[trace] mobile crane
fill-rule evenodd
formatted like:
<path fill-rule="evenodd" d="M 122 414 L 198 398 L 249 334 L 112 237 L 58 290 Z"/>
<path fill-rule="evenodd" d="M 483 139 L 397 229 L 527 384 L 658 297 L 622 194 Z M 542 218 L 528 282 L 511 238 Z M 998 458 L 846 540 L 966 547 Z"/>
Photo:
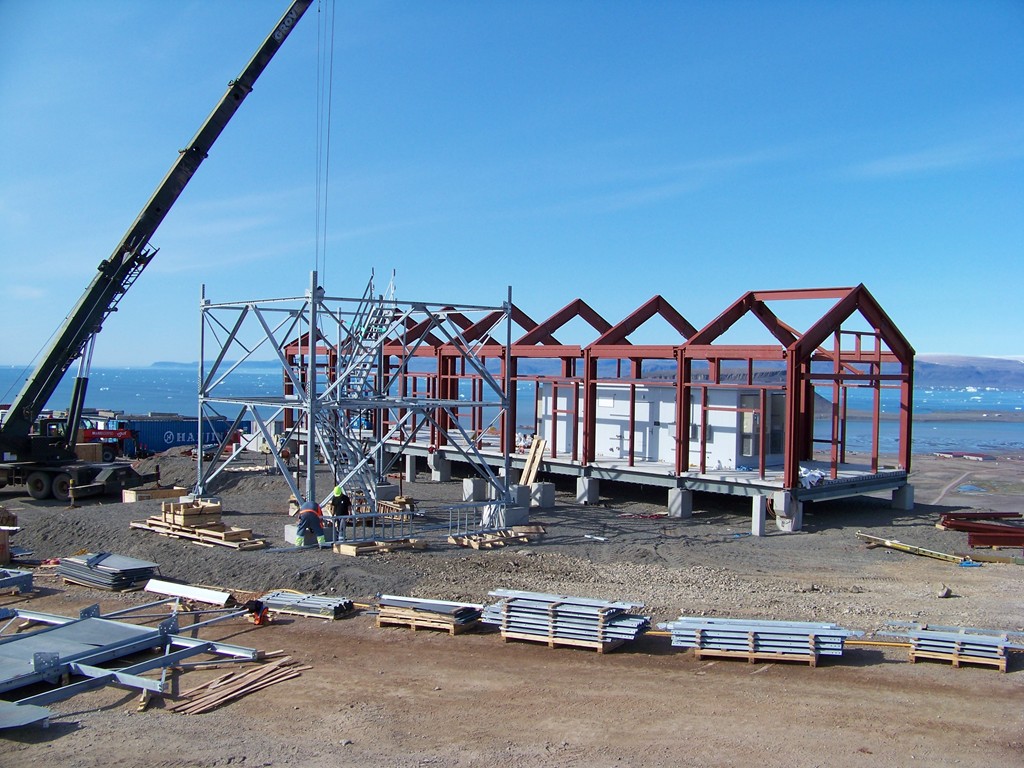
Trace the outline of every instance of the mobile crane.
<path fill-rule="evenodd" d="M 0 488 L 8 484 L 25 484 L 32 498 L 67 500 L 73 492 L 75 497 L 104 493 L 113 493 L 158 479 L 159 474 L 140 474 L 127 462 L 94 463 L 78 461 L 75 450 L 88 381 L 88 372 L 94 340 L 103 323 L 158 251 L 149 241 L 257 80 L 313 0 L 294 0 L 238 77 L 229 83 L 227 90 L 188 145 L 173 164 L 109 258 L 99 264 L 96 275 L 57 331 L 7 412 L 0 431 Z M 34 429 L 38 417 L 69 368 L 80 359 L 79 371 L 74 382 L 70 406 L 63 428 Z"/>

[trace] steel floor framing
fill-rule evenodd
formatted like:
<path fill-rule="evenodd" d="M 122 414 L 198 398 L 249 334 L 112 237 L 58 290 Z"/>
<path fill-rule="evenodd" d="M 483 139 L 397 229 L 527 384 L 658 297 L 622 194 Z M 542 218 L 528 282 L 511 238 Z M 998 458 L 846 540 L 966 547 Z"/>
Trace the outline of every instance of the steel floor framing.
<path fill-rule="evenodd" d="M 625 461 L 599 460 L 586 465 L 570 459 L 545 457 L 540 464 L 539 472 L 564 476 L 594 478 L 600 480 L 666 488 L 675 488 L 746 497 L 765 495 L 785 489 L 782 469 L 767 471 L 762 479 L 757 471 L 722 470 L 702 473 L 688 472 L 677 476 L 668 462 L 637 461 L 631 466 Z M 857 496 L 867 493 L 896 490 L 908 484 L 908 472 L 896 469 L 873 473 L 868 466 L 848 464 L 840 466 L 837 479 L 826 479 L 817 485 L 792 491 L 796 501 L 820 501 Z M 466 462 L 458 450 L 447 448 L 433 449 L 425 443 L 411 443 L 404 447 L 403 454 L 422 458 L 436 453 L 453 462 Z M 479 454 L 494 466 L 501 466 L 505 459 L 501 451 L 485 449 Z M 526 454 L 513 454 L 510 458 L 512 469 L 521 470 L 525 464 Z M 825 468 L 827 463 L 805 462 L 801 465 L 810 470 Z"/>

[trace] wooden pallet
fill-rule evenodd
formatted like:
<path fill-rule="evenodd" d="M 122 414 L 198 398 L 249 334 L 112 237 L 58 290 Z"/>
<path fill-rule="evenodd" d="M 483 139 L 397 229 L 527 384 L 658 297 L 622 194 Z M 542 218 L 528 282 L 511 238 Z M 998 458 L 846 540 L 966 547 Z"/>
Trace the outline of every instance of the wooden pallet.
<path fill-rule="evenodd" d="M 699 659 L 710 656 L 715 657 L 745 659 L 751 664 L 761 661 L 787 661 L 806 662 L 812 667 L 816 667 L 819 655 L 816 646 L 816 636 L 812 634 L 808 635 L 807 648 L 804 652 L 787 653 L 757 650 L 755 645 L 757 641 L 756 633 L 750 631 L 747 638 L 748 648 L 740 650 L 708 648 L 700 647 L 702 630 L 696 631 L 698 645 L 693 649 L 695 658 Z"/>
<path fill-rule="evenodd" d="M 408 522 L 412 517 L 412 509 L 406 504 L 401 504 L 382 500 L 377 502 L 377 512 L 383 514 L 385 520 Z"/>
<path fill-rule="evenodd" d="M 698 660 L 707 657 L 714 657 L 744 659 L 752 664 L 759 662 L 792 661 L 804 663 L 808 663 L 810 667 L 817 667 L 818 655 L 815 651 L 804 654 L 739 650 L 708 649 L 694 648 L 694 657 Z"/>
<path fill-rule="evenodd" d="M 410 539 L 399 539 L 401 540 L 345 543 L 334 543 L 333 548 L 334 553 L 352 556 L 358 556 L 391 552 L 399 550 L 412 549 L 426 549 L 428 545 L 426 540 Z"/>
<path fill-rule="evenodd" d="M 552 635 L 539 635 L 515 632 L 502 629 L 501 634 L 503 641 L 518 640 L 545 644 L 552 648 L 563 646 L 570 647 L 581 647 L 595 650 L 600 654 L 609 652 L 617 648 L 626 641 L 621 639 L 609 641 L 592 641 L 577 639 L 556 637 Z"/>
<path fill-rule="evenodd" d="M 200 545 L 211 546 L 219 545 L 241 550 L 261 549 L 267 546 L 266 540 L 253 538 L 251 529 L 236 528 L 220 523 L 214 526 L 200 527 L 179 526 L 167 523 L 160 517 L 150 517 L 143 521 L 131 521 L 130 527 L 154 532 L 165 536 L 190 540 Z"/>
<path fill-rule="evenodd" d="M 994 666 L 1001 672 L 1007 672 L 1008 658 L 1005 649 L 999 649 L 999 656 L 991 658 L 957 653 L 946 654 L 937 652 L 915 650 L 909 652 L 909 663 L 915 663 L 919 659 L 930 659 L 950 662 L 952 666 L 958 668 L 963 664 L 976 664 Z"/>
<path fill-rule="evenodd" d="M 487 549 L 504 547 L 508 544 L 521 543 L 526 543 L 530 541 L 529 534 L 523 533 L 517 533 L 510 529 L 491 532 L 447 537 L 449 543 L 464 547 L 470 547 L 474 549 Z"/>
<path fill-rule="evenodd" d="M 534 482 L 542 460 L 544 450 L 547 440 L 540 438 L 535 438 L 531 444 L 524 465 L 519 484 L 527 486 Z"/>
<path fill-rule="evenodd" d="M 376 621 L 376 625 L 379 629 L 384 626 L 406 626 L 414 630 L 425 629 L 432 629 L 445 631 L 454 636 L 474 629 L 479 624 L 478 620 L 461 623 L 455 621 L 453 617 L 411 609 L 389 606 L 381 606 Z"/>

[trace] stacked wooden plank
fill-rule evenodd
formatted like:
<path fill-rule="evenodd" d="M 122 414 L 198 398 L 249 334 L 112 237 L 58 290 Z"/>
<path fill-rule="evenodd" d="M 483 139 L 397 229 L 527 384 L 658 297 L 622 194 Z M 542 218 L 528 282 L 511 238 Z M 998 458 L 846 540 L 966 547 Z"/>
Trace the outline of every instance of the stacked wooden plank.
<path fill-rule="evenodd" d="M 198 714 L 207 712 L 229 702 L 282 681 L 300 676 L 303 671 L 311 669 L 309 665 L 298 665 L 289 655 L 262 666 L 242 672 L 230 672 L 179 694 L 184 700 L 175 702 L 167 706 L 168 710 L 185 714 Z"/>
<path fill-rule="evenodd" d="M 422 629 L 436 629 L 446 631 L 453 635 L 471 630 L 478 625 L 483 609 L 483 605 L 437 600 L 428 600 L 404 596 L 382 595 L 378 598 L 379 609 L 376 623 L 378 628 L 389 625 L 408 626 L 415 630 Z"/>
<path fill-rule="evenodd" d="M 345 543 L 334 543 L 333 548 L 334 553 L 352 556 L 360 556 L 374 554 L 389 553 L 395 551 L 407 549 L 425 549 L 429 545 L 426 540 L 406 538 L 386 541 L 372 541 Z"/>
<path fill-rule="evenodd" d="M 221 521 L 222 508 L 220 504 L 203 500 L 194 500 L 183 502 L 164 502 L 161 506 L 161 515 L 148 517 L 145 521 L 131 521 L 130 526 L 134 528 L 152 531 L 166 536 L 191 540 L 199 544 L 209 546 L 224 546 L 242 550 L 260 549 L 266 547 L 266 541 L 254 537 L 251 529 L 229 526 Z"/>
<path fill-rule="evenodd" d="M 351 613 L 354 607 L 350 599 L 342 597 L 332 597 L 285 591 L 274 591 L 260 597 L 260 601 L 272 612 L 319 618 L 339 619 Z"/>
<path fill-rule="evenodd" d="M 61 558 L 56 574 L 66 582 L 113 591 L 126 591 L 142 588 L 159 570 L 158 564 L 109 553 L 88 553 Z"/>
<path fill-rule="evenodd" d="M 880 635 L 910 639 L 911 646 L 909 659 L 912 664 L 919 659 L 928 659 L 948 661 L 956 668 L 965 663 L 993 666 L 1006 673 L 1008 665 L 1008 651 L 1013 650 L 1024 650 L 1024 633 L 1016 633 L 960 627 L 940 627 L 924 625 L 889 623 L 888 628 L 875 633 Z"/>
<path fill-rule="evenodd" d="M 220 503 L 198 499 L 184 502 L 162 502 L 161 507 L 161 521 L 171 525 L 190 527 L 201 527 L 211 524 L 221 522 L 222 508 Z"/>
<path fill-rule="evenodd" d="M 607 652 L 639 637 L 650 625 L 649 617 L 638 615 L 632 612 L 643 608 L 643 604 L 499 589 L 488 593 L 499 598 L 499 602 L 485 607 L 481 621 L 499 626 L 504 640 L 515 639 L 546 643 L 550 647 L 571 646 L 595 649 L 600 653 Z"/>
<path fill-rule="evenodd" d="M 968 532 L 968 545 L 972 547 L 1024 547 L 1024 515 L 1016 512 L 1001 512 L 973 511 L 971 512 L 952 512 L 943 514 L 937 527 L 942 529 Z"/>
<path fill-rule="evenodd" d="M 757 661 L 805 661 L 812 667 L 816 666 L 819 655 L 842 656 L 845 638 L 862 634 L 830 623 L 753 620 L 681 616 L 676 621 L 657 625 L 659 629 L 670 630 L 672 638 L 671 644 L 678 647 L 693 648 L 697 659 L 707 656 L 741 658 L 753 663 Z"/>
<path fill-rule="evenodd" d="M 138 489 L 124 489 L 122 492 L 122 503 L 133 503 L 137 502 L 158 499 L 179 498 L 189 493 L 188 489 L 181 487 L 174 487 L 170 488 Z"/>

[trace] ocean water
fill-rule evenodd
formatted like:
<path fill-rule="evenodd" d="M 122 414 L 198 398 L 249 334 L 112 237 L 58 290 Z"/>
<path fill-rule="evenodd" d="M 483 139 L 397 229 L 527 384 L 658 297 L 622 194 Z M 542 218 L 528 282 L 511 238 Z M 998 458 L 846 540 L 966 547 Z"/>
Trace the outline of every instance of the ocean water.
<path fill-rule="evenodd" d="M 1024 411 L 1024 390 L 1005 390 L 968 387 L 964 388 L 927 388 L 915 392 L 915 414 L 929 419 L 916 419 L 913 431 L 913 451 L 920 454 L 941 451 L 974 451 L 990 453 L 1024 453 L 1024 422 L 1001 421 L 995 414 L 1019 413 Z M 140 367 L 136 368 L 95 368 L 91 373 L 86 406 L 93 408 L 120 410 L 128 414 L 168 413 L 195 416 L 198 410 L 198 372 L 192 369 Z M 281 391 L 280 373 L 273 369 L 235 372 L 232 376 L 236 391 L 222 393 L 248 396 L 275 395 Z M 847 421 L 847 450 L 863 452 L 870 451 L 870 420 L 852 418 Z M 27 375 L 24 369 L 0 365 L 0 403 L 11 403 Z M 895 421 L 883 421 L 880 434 L 880 449 L 883 454 L 895 453 L 898 441 L 898 426 Z M 50 409 L 64 410 L 69 402 L 72 376 L 67 376 L 48 403 Z M 869 410 L 872 394 L 866 390 L 852 390 L 847 405 L 852 409 Z M 895 391 L 888 391 L 882 398 L 882 413 L 894 414 L 899 406 Z M 520 397 L 532 398 L 533 388 L 529 385 L 522 385 Z M 823 438 L 827 422 L 819 421 L 816 426 L 816 437 Z M 230 418 L 237 412 L 225 407 L 221 412 Z M 940 414 L 954 414 L 958 418 L 942 419 Z"/>

